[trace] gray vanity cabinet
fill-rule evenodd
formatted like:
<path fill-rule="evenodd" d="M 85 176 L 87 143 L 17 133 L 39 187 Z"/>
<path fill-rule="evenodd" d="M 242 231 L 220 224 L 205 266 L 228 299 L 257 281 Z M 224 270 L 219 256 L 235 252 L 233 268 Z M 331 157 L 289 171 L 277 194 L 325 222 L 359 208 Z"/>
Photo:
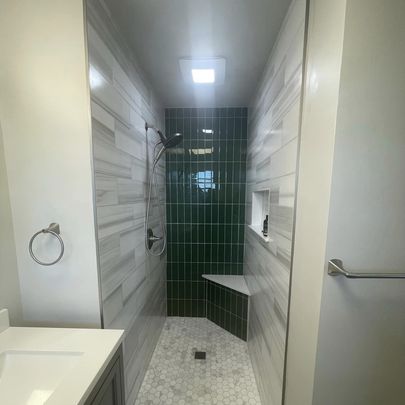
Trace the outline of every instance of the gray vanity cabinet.
<path fill-rule="evenodd" d="M 122 346 L 120 346 L 96 385 L 86 402 L 85 405 L 125 405 L 124 383 L 123 366 Z"/>

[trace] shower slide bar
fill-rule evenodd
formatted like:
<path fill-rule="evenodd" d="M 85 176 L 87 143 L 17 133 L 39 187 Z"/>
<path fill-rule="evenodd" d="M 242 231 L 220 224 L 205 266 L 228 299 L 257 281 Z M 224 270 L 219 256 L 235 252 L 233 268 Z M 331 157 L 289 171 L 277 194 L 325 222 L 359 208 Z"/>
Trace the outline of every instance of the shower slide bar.
<path fill-rule="evenodd" d="M 328 274 L 331 276 L 344 276 L 351 279 L 405 279 L 405 273 L 366 273 L 350 272 L 344 269 L 342 260 L 338 259 L 331 259 L 328 263 Z"/>

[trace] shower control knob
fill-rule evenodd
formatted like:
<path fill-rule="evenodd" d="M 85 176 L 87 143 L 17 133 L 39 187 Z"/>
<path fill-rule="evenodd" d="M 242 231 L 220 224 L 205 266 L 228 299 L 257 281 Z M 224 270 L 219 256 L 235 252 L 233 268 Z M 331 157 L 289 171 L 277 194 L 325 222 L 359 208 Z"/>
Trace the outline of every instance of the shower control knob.
<path fill-rule="evenodd" d="M 147 232 L 147 236 L 148 244 L 149 249 L 152 249 L 151 248 L 155 242 L 159 241 L 163 239 L 163 237 L 159 236 L 155 236 L 151 228 L 148 228 Z"/>

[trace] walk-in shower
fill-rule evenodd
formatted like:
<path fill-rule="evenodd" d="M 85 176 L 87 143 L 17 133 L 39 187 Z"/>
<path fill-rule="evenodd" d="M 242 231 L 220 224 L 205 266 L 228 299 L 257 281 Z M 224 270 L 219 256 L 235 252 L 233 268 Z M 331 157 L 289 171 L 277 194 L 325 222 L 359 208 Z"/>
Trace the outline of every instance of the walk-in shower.
<path fill-rule="evenodd" d="M 147 252 L 151 255 L 156 256 L 160 256 L 165 251 L 167 242 L 166 227 L 164 214 L 157 187 L 157 183 L 155 174 L 157 164 L 164 153 L 168 149 L 176 147 L 181 142 L 183 138 L 182 134 L 176 133 L 169 137 L 167 137 L 157 128 L 145 122 L 145 130 L 152 129 L 157 133 L 160 139 L 155 145 L 153 151 L 153 157 L 152 170 L 149 177 L 149 181 L 147 205 L 146 212 L 144 229 L 145 233 L 145 244 Z M 155 188 L 155 192 L 159 211 L 159 219 L 162 231 L 162 236 L 158 236 L 154 235 L 153 230 L 149 226 L 150 209 L 152 194 L 152 188 Z M 158 241 L 162 241 L 162 245 L 159 251 L 155 252 L 152 250 L 153 244 Z M 155 152 L 160 145 L 161 147 L 157 153 Z"/>

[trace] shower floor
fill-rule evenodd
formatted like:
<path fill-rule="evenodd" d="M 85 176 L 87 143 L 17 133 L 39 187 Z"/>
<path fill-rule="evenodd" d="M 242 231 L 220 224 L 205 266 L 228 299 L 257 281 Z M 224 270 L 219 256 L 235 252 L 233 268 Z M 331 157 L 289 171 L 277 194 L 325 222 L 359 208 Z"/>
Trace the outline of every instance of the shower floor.
<path fill-rule="evenodd" d="M 169 405 L 220 404 L 261 405 L 246 343 L 204 318 L 190 318 L 168 317 L 139 393 L 136 405 L 153 404 Z M 206 352 L 206 360 L 194 359 L 196 351 Z"/>

